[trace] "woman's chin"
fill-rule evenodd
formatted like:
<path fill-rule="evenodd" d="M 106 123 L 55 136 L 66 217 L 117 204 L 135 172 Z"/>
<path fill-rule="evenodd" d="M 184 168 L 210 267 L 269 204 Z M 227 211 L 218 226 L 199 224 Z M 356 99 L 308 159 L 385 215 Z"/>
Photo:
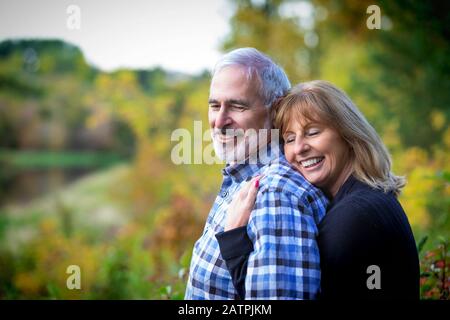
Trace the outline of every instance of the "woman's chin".
<path fill-rule="evenodd" d="M 292 165 L 298 173 L 299 172 L 307 181 L 315 186 L 320 188 L 324 179 L 322 178 L 322 174 L 321 170 L 315 170 L 312 172 L 309 171 L 297 164 Z"/>
<path fill-rule="evenodd" d="M 322 181 L 324 180 L 322 177 L 321 172 L 306 172 L 302 170 L 300 172 L 307 181 L 317 187 L 319 187 L 322 185 Z"/>

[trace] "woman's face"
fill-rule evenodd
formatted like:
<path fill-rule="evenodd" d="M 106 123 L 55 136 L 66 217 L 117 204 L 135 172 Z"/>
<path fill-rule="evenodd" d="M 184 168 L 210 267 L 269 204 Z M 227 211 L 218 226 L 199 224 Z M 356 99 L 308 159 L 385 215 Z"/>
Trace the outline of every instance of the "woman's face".
<path fill-rule="evenodd" d="M 303 125 L 294 119 L 290 121 L 283 135 L 284 143 L 284 149 L 286 158 L 309 182 L 320 188 L 326 193 L 334 197 L 339 189 L 351 173 L 352 169 L 350 158 L 349 147 L 336 131 L 332 128 L 318 123 L 310 122 Z"/>

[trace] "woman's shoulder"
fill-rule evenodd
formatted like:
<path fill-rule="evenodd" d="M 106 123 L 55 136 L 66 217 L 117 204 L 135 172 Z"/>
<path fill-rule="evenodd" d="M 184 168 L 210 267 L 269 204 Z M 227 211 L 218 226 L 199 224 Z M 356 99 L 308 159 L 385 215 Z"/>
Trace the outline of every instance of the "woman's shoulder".
<path fill-rule="evenodd" d="M 339 220 L 339 224 L 344 224 L 348 226 L 359 227 L 367 230 L 367 228 L 376 229 L 385 229 L 395 224 L 404 219 L 405 215 L 403 210 L 395 195 L 391 192 L 385 193 L 383 190 L 375 189 L 360 181 L 356 181 L 351 188 L 345 195 L 332 204 L 331 208 L 328 212 L 326 218 L 331 221 Z"/>
<path fill-rule="evenodd" d="M 381 217 L 384 215 L 392 215 L 386 211 L 391 210 L 386 203 L 386 198 L 388 196 L 370 188 L 358 188 L 352 190 L 338 201 L 334 202 L 319 225 L 319 244 L 326 255 L 339 256 L 350 254 L 349 252 L 360 253 L 373 248 L 385 245 L 390 237 L 391 223 Z"/>
<path fill-rule="evenodd" d="M 343 195 L 337 195 L 336 200 L 335 207 L 344 207 L 348 209 L 371 211 L 380 211 L 384 212 L 387 210 L 397 210 L 401 208 L 397 199 L 393 192 L 386 192 L 380 189 L 373 188 L 367 184 L 352 177 L 352 184 L 345 190 Z"/>

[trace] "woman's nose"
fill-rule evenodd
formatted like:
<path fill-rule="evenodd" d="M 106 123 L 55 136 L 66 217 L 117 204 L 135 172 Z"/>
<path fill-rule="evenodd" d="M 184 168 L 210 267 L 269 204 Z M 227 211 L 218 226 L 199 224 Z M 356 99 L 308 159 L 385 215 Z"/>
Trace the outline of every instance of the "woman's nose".
<path fill-rule="evenodd" d="M 310 146 L 309 145 L 305 140 L 301 138 L 297 138 L 295 142 L 294 151 L 297 155 L 303 155 L 309 151 L 310 150 Z"/>

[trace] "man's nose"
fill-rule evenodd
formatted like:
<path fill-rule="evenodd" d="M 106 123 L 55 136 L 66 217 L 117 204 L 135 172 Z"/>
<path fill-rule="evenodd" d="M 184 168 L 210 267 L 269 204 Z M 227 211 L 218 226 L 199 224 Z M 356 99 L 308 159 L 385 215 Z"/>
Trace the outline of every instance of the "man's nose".
<path fill-rule="evenodd" d="M 222 105 L 216 115 L 215 123 L 215 127 L 219 129 L 222 128 L 224 128 L 228 126 L 232 123 L 232 119 L 230 118 L 225 106 L 223 105 Z"/>

